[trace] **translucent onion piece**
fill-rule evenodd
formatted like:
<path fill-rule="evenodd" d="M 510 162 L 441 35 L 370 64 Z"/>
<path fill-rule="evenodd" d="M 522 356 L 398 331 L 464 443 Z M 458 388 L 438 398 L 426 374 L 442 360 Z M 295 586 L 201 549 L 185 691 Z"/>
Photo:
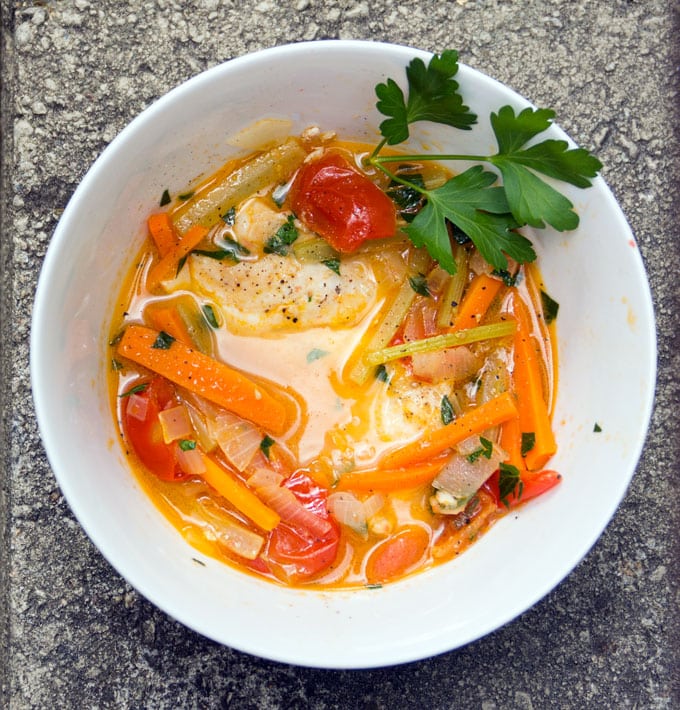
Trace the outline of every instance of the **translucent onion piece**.
<path fill-rule="evenodd" d="M 363 505 L 367 520 L 371 518 L 382 509 L 385 503 L 385 496 L 379 493 L 375 493 L 368 498 L 363 503 Z"/>
<path fill-rule="evenodd" d="M 471 437 L 462 445 L 463 449 L 469 453 L 456 452 L 433 481 L 434 488 L 447 492 L 452 496 L 463 506 L 467 501 L 494 472 L 498 467 L 500 462 L 508 456 L 501 448 L 493 444 L 490 459 L 478 452 L 484 450 L 479 437 Z M 470 440 L 476 441 L 476 446 L 472 447 Z"/>
<path fill-rule="evenodd" d="M 366 535 L 368 530 L 367 525 L 367 517 L 365 508 L 363 503 L 350 492 L 337 492 L 329 495 L 328 500 L 329 509 L 334 518 L 342 525 L 347 526 L 356 532 L 362 535 Z"/>
<path fill-rule="evenodd" d="M 260 446 L 263 436 L 259 429 L 249 422 L 230 412 L 221 412 L 213 423 L 212 432 L 220 448 L 231 464 L 239 471 L 245 470 L 252 461 Z"/>
<path fill-rule="evenodd" d="M 256 489 L 268 486 L 278 486 L 282 483 L 284 479 L 282 475 L 267 467 L 258 467 L 252 475 L 248 478 L 247 483 L 249 487 Z"/>
<path fill-rule="evenodd" d="M 128 396 L 127 407 L 126 411 L 128 416 L 129 416 L 142 421 L 146 418 L 148 407 L 148 398 L 139 395 L 135 393 Z"/>
<path fill-rule="evenodd" d="M 323 537 L 333 530 L 331 523 L 306 509 L 303 505 L 289 489 L 283 486 L 265 486 L 257 489 L 257 493 L 267 505 L 277 512 L 284 521 L 296 527 L 301 528 L 318 537 Z"/>
<path fill-rule="evenodd" d="M 252 560 L 257 558 L 265 542 L 264 538 L 235 520 L 212 499 L 208 496 L 202 495 L 197 500 L 203 514 L 200 521 L 197 521 L 207 538 L 214 540 L 236 554 L 247 559 Z"/>
<path fill-rule="evenodd" d="M 463 381 L 470 378 L 476 374 L 481 364 L 480 360 L 467 346 L 460 346 L 434 352 L 414 354 L 412 358 L 412 368 L 414 376 L 427 382 L 438 382 L 444 379 L 452 380 L 454 383 Z"/>
<path fill-rule="evenodd" d="M 206 469 L 202 453 L 199 449 L 182 450 L 181 447 L 178 452 L 178 462 L 182 470 L 189 475 L 200 475 L 204 473 Z"/>
<path fill-rule="evenodd" d="M 217 445 L 217 441 L 212 434 L 204 416 L 195 406 L 186 404 L 188 413 L 192 423 L 197 440 L 204 452 L 208 453 L 214 450 Z"/>
<path fill-rule="evenodd" d="M 184 404 L 164 410 L 159 413 L 159 418 L 165 443 L 169 443 L 182 438 L 187 438 L 193 435 L 193 429 L 190 417 Z"/>

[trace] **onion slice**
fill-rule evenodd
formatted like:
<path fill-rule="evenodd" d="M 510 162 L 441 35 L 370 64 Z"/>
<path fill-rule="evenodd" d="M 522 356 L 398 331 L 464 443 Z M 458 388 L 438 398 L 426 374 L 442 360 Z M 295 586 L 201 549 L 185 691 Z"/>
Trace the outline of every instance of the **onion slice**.
<path fill-rule="evenodd" d="M 270 485 L 258 488 L 255 493 L 270 507 L 278 513 L 282 520 L 297 528 L 301 528 L 315 536 L 322 538 L 329 534 L 333 529 L 332 524 L 327 520 L 308 510 L 297 498 L 292 491 L 284 486 Z"/>
<path fill-rule="evenodd" d="M 193 426 L 186 407 L 182 404 L 161 411 L 158 416 L 160 422 L 164 440 L 166 444 L 170 443 L 179 439 L 191 437 L 193 433 Z"/>
<path fill-rule="evenodd" d="M 231 464 L 239 471 L 244 471 L 251 463 L 261 444 L 263 436 L 259 429 L 249 422 L 234 414 L 225 411 L 220 413 L 212 424 L 212 432 L 220 448 Z"/>

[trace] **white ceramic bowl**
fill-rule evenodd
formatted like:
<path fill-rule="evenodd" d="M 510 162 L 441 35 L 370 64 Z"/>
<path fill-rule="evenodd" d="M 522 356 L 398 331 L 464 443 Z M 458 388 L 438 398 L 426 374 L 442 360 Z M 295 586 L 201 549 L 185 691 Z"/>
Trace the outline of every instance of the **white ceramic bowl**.
<path fill-rule="evenodd" d="M 640 256 L 624 216 L 601 178 L 588 190 L 567 190 L 581 216 L 581 227 L 571 234 L 542 233 L 534 237 L 549 292 L 559 303 L 559 390 L 555 418 L 559 450 L 552 466 L 564 474 L 561 486 L 502 520 L 460 559 L 378 590 L 323 593 L 283 588 L 245 575 L 195 552 L 154 508 L 128 469 L 118 443 L 104 379 L 108 361 L 106 337 L 114 296 L 143 235 L 142 224 L 165 187 L 176 193 L 201 172 L 215 170 L 233 151 L 225 141 L 230 134 L 265 116 L 292 118 L 296 131 L 314 123 L 349 137 L 376 140 L 380 117 L 375 108 L 374 85 L 390 76 L 403 83 L 405 65 L 415 56 L 429 59 L 429 54 L 408 48 L 374 43 L 331 41 L 284 46 L 243 57 L 213 68 L 172 91 L 135 119 L 107 148 L 78 187 L 57 228 L 44 263 L 35 302 L 31 348 L 31 364 L 36 412 L 46 451 L 64 495 L 88 535 L 114 567 L 143 595 L 185 625 L 219 642 L 262 657 L 302 665 L 342 668 L 382 666 L 423 658 L 461 646 L 503 625 L 538 601 L 575 567 L 599 536 L 624 495 L 639 458 L 649 420 L 655 380 L 655 330 L 650 295 Z M 524 108 L 528 102 L 495 81 L 463 65 L 458 76 L 466 101 L 480 117 L 480 125 L 471 133 L 424 125 L 415 136 L 452 147 L 463 140 L 471 152 L 493 149 L 494 141 L 485 117 L 505 103 Z M 555 126 L 552 136 L 565 137 Z M 597 421 L 603 432 L 592 432 Z"/>

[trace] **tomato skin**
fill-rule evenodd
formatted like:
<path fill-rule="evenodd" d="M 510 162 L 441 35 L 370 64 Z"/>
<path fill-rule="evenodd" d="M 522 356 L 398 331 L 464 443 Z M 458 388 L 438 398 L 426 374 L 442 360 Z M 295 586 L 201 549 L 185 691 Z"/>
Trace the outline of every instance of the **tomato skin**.
<path fill-rule="evenodd" d="M 146 384 L 145 390 L 138 392 L 135 396 L 147 399 L 144 419 L 129 415 L 131 400 L 128 396 L 123 399 L 122 410 L 123 429 L 126 439 L 143 465 L 161 480 L 172 481 L 180 480 L 187 477 L 178 465 L 176 444 L 166 444 L 163 439 L 161 426 L 158 418 L 159 412 L 176 404 L 174 388 L 164 377 L 153 377 L 150 381 L 142 380 L 131 383 L 131 387 Z"/>
<path fill-rule="evenodd" d="M 356 170 L 341 155 L 334 153 L 327 153 L 318 160 L 303 166 L 296 177 L 290 191 L 291 206 L 297 217 L 309 228 L 323 237 L 339 252 L 346 253 L 354 251 L 366 240 L 390 237 L 394 234 L 396 227 L 396 208 L 391 199 L 367 177 Z"/>
<path fill-rule="evenodd" d="M 329 516 L 326 503 L 327 495 L 326 490 L 318 486 L 304 473 L 296 472 L 283 482 L 309 511 L 328 521 L 331 525 L 331 530 L 325 535 L 321 537 L 314 536 L 310 533 L 282 522 L 272 531 L 268 539 L 265 557 L 273 573 L 293 583 L 306 580 L 328 568 L 336 560 L 339 544 L 340 532 L 339 525 Z"/>

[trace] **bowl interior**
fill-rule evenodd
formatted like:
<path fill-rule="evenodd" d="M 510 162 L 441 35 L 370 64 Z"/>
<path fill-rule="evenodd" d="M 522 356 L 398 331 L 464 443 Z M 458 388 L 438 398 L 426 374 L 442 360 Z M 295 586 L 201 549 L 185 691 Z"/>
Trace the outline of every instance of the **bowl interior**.
<path fill-rule="evenodd" d="M 106 336 L 119 283 L 142 240 L 144 217 L 156 207 L 162 190 L 180 191 L 197 176 L 212 171 L 234 152 L 226 139 L 262 116 L 292 119 L 294 132 L 314 123 L 348 137 L 378 141 L 374 86 L 388 76 L 402 82 L 404 67 L 413 56 L 430 56 L 407 47 L 344 41 L 290 45 L 237 59 L 208 71 L 168 94 L 126 128 L 95 163 L 74 195 L 54 235 L 43 267 L 35 303 L 31 350 L 34 398 L 42 437 L 60 487 L 85 530 L 113 566 L 148 599 L 191 628 L 229 646 L 275 660 L 322 667 L 371 667 L 413 660 L 458 647 L 502 625 L 532 605 L 570 572 L 598 537 L 621 500 L 638 460 L 650 415 L 655 377 L 655 338 L 650 294 L 640 257 L 624 216 L 601 178 L 592 189 L 568 191 L 582 218 L 579 229 L 566 235 L 547 231 L 534 236 L 549 293 L 560 303 L 558 326 L 560 376 L 555 419 L 559 449 L 552 465 L 564 475 L 562 486 L 504 519 L 462 557 L 449 564 L 377 590 L 324 593 L 287 589 L 253 579 L 194 551 L 157 512 L 126 467 L 112 419 L 105 378 L 108 357 Z M 459 77 L 466 102 L 480 115 L 480 125 L 471 132 L 429 126 L 419 129 L 412 141 L 485 152 L 495 150 L 487 116 L 506 102 L 523 108 L 527 102 L 500 84 L 464 66 Z M 522 550 L 521 574 L 517 565 L 517 550 Z"/>

